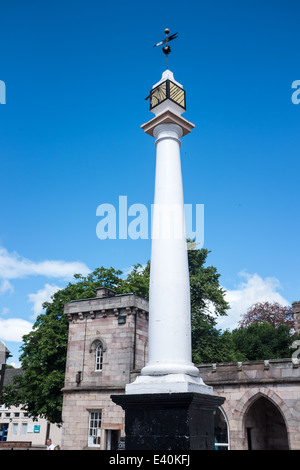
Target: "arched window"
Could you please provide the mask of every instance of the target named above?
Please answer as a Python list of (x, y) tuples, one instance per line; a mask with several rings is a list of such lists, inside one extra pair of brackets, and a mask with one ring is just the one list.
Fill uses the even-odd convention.
[(95, 371), (100, 371), (102, 370), (103, 360), (103, 346), (101, 342), (100, 341), (96, 348), (95, 353)]
[(103, 355), (106, 350), (106, 345), (105, 341), (101, 338), (96, 338), (91, 342), (89, 351), (90, 353), (94, 353), (94, 370), (97, 371), (102, 371), (103, 365)]
[(221, 407), (217, 407), (219, 408), (214, 412), (214, 423), (215, 445), (215, 450), (229, 450), (230, 446), (229, 445), (229, 436), (227, 419)]

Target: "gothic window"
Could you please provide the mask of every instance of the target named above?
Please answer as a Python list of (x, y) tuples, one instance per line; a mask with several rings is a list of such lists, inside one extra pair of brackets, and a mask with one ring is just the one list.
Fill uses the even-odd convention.
[(103, 365), (103, 359), (104, 353), (106, 350), (106, 345), (105, 341), (101, 338), (97, 337), (99, 338), (96, 338), (91, 342), (89, 352), (94, 354), (94, 370), (97, 371), (102, 371)]
[(102, 370), (103, 360), (103, 346), (101, 342), (97, 345), (95, 353), (95, 371), (100, 371)]

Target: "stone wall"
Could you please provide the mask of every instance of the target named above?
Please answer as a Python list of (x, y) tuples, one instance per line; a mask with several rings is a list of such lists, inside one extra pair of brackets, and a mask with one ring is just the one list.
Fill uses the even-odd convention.
[[(101, 449), (106, 449), (107, 430), (119, 430), (119, 435), (124, 436), (124, 417), (123, 410), (111, 401), (110, 395), (124, 393), (126, 383), (131, 382), (131, 370), (143, 368), (147, 355), (148, 333), (148, 302), (132, 294), (115, 296), (110, 292), (100, 290), (96, 298), (72, 302), (65, 306), (65, 312), (69, 320), (69, 336), (66, 368), (65, 385), (63, 389), (63, 421), (62, 448), (67, 450), (88, 448), (89, 416), (91, 412), (101, 412)], [(103, 346), (103, 360), (101, 370), (95, 370), (95, 347), (100, 341)]]
[(231, 450), (244, 450), (248, 449), (246, 426), (247, 413), (254, 402), (263, 397), (270, 401), (280, 413), (286, 426), (288, 438), (288, 448), (292, 450), (300, 450), (300, 369), (298, 363), (288, 359), (265, 361), (253, 361), (241, 363), (207, 364), (199, 365), (200, 374), (206, 384), (213, 386), (214, 394), (226, 397), (226, 399), (222, 407), (226, 415), (229, 427), (230, 445)]
[[(112, 402), (110, 396), (124, 393), (126, 384), (133, 381), (147, 361), (148, 327), (148, 302), (132, 294), (116, 296), (108, 289), (100, 288), (95, 298), (71, 302), (64, 307), (69, 320), (69, 333), (65, 385), (63, 391), (63, 416), (62, 449), (88, 449), (89, 412), (102, 411), (101, 434), (101, 449), (106, 449), (108, 431), (117, 430), (120, 436), (124, 436), (124, 411)], [(239, 363), (209, 364), (199, 365), (200, 375), (206, 384), (213, 386), (214, 394), (227, 398), (222, 406), (228, 424), (230, 449), (244, 450), (249, 448), (249, 437), (247, 429), (251, 428), (253, 445), (257, 448), (271, 447), (278, 448), (300, 449), (300, 367), (297, 358), (265, 361), (254, 361)], [(260, 433), (255, 421), (265, 404), (270, 410), (269, 414), (276, 416), (277, 422), (271, 438)], [(104, 347), (102, 371), (95, 371), (95, 341), (101, 341)], [(300, 326), (300, 302), (293, 303), (295, 326)], [(282, 436), (286, 428), (287, 445)], [(268, 443), (263, 442), (266, 436)]]
[(300, 333), (300, 301), (299, 301), (292, 303), (294, 321), (294, 328), (296, 333)]

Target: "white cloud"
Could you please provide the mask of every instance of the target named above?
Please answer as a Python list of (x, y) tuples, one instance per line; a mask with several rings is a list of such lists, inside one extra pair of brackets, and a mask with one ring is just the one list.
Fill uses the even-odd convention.
[(1, 283), (0, 284), (0, 294), (4, 294), (4, 293), (8, 292), (12, 293), (14, 291), (14, 287), (12, 285), (7, 279), (3, 279)]
[(21, 256), (17, 252), (9, 253), (4, 247), (0, 247), (0, 277), (5, 280), (10, 279), (17, 279), (29, 276), (35, 276), (40, 275), (44, 276), (65, 279), (71, 279), (76, 272), (86, 276), (91, 270), (83, 263), (79, 261), (69, 262), (58, 260), (46, 260), (37, 262), (32, 261)]
[(34, 293), (28, 295), (29, 299), (29, 302), (33, 303), (33, 305), (32, 309), (34, 313), (34, 315), (30, 318), (35, 318), (43, 311), (43, 307), (42, 306), (45, 301), (49, 301), (51, 300), (51, 296), (56, 292), (62, 288), (60, 287), (48, 284), (45, 284), (44, 288), (39, 290), (38, 291), (38, 292), (34, 294)]
[(22, 342), (22, 336), (29, 333), (31, 331), (33, 324), (25, 320), (18, 318), (12, 318), (10, 319), (0, 319), (0, 340), (7, 341), (18, 342)]
[(225, 300), (230, 304), (230, 308), (227, 312), (227, 317), (217, 317), (217, 328), (221, 328), (222, 330), (229, 329), (231, 330), (238, 327), (238, 324), (243, 314), (247, 311), (249, 307), (258, 302), (262, 302), (266, 301), (273, 302), (277, 302), (284, 306), (288, 306), (289, 302), (277, 291), (281, 288), (279, 280), (275, 278), (268, 277), (264, 279), (256, 273), (251, 275), (245, 272), (240, 272), (238, 275), (246, 280), (241, 282), (236, 289), (228, 290), (224, 287), (226, 290)]
[[(2, 246), (0, 246), (0, 295), (14, 290), (10, 280), (15, 279), (22, 279), (31, 276), (43, 276), (47, 278), (56, 278), (62, 280), (71, 280), (76, 272), (86, 276), (91, 271), (86, 264), (79, 261), (70, 262), (59, 260), (45, 260), (36, 262), (23, 257), (15, 252), (9, 252)], [(29, 321), (19, 318), (11, 318), (7, 319), (0, 319), (0, 340), (16, 342), (22, 342), (22, 336), (31, 331), (33, 324)], [(53, 294), (60, 288), (55, 285), (46, 284), (37, 293), (29, 294), (29, 301), (33, 304), (32, 309), (34, 313), (33, 318), (42, 311), (42, 303), (50, 299)], [(6, 306), (2, 310), (1, 315), (5, 315), (10, 311)]]
[[(14, 358), (10, 358), (9, 361), (9, 365), (13, 366), (15, 368), (21, 368), (22, 365), (21, 364), (18, 360), (18, 362), (14, 362)], [(10, 361), (13, 360), (13, 362)]]

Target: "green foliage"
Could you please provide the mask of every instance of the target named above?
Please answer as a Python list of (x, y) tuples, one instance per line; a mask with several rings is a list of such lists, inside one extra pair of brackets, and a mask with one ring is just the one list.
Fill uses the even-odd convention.
[(221, 287), (219, 283), (220, 274), (217, 273), (217, 269), (212, 266), (205, 266), (208, 254), (211, 253), (206, 249), (198, 250), (193, 242), (189, 241), (190, 245), (193, 249), (188, 251), (189, 270), (190, 280), (191, 306), (192, 344), (192, 358), (194, 363), (200, 363), (232, 360), (229, 346), (230, 340), (227, 334), (222, 336), (221, 332), (213, 327), (216, 323), (216, 316), (226, 315), (226, 310), (230, 307), (224, 298), (225, 291)]
[(193, 362), (196, 364), (216, 362), (223, 362), (239, 360), (239, 355), (233, 350), (231, 333), (227, 331), (223, 332), (212, 326), (212, 325), (199, 315), (196, 319), (194, 316), (194, 322), (192, 332), (192, 344)]
[(58, 291), (52, 296), (52, 302), (46, 302), (42, 305), (46, 312), (37, 317), (31, 332), (23, 337), (20, 360), (24, 371), (24, 376), (17, 376), (13, 384), (5, 388), (0, 401), (8, 406), (23, 405), (30, 417), (41, 416), (53, 423), (61, 423), (62, 397), (61, 390), (64, 384), (64, 380), (68, 335), (68, 322), (66, 317), (63, 313), (64, 305), (69, 301), (95, 297), (95, 288), (102, 286), (111, 288), (117, 293), (122, 293), (127, 286), (126, 282), (121, 278), (122, 272), (113, 268), (107, 269), (100, 267), (85, 277), (79, 274), (74, 274), (75, 282), (68, 284), (65, 288)]
[(150, 269), (150, 263), (149, 260), (144, 268), (141, 264), (136, 264), (132, 269), (125, 280), (124, 280), (122, 289), (122, 293), (133, 293), (148, 300), (149, 296), (149, 291)]
[(204, 267), (207, 257), (210, 251), (206, 249), (196, 249), (194, 242), (188, 242), (195, 248), (188, 251), (189, 272), (190, 278), (191, 306), (192, 320), (200, 314), (201, 316), (206, 318), (210, 323), (214, 323), (214, 316), (211, 315), (226, 315), (226, 311), (230, 307), (224, 298), (225, 291), (221, 287), (219, 283), (220, 274), (217, 273), (217, 269), (212, 266)]
[(290, 347), (293, 341), (298, 338), (299, 340), (299, 335), (290, 335), (290, 329), (286, 324), (281, 324), (275, 329), (270, 323), (264, 322), (266, 323), (254, 323), (245, 328), (235, 329), (232, 333), (232, 343), (235, 353), (239, 353), (240, 359), (238, 360), (260, 360), (282, 358), (291, 357), (291, 351)]

